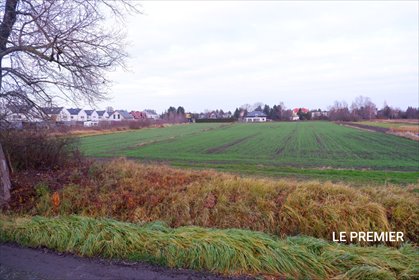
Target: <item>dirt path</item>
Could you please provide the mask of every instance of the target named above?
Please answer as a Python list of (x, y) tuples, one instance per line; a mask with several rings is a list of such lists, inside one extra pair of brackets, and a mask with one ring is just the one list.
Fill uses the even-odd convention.
[(59, 254), (43, 249), (36, 249), (24, 248), (11, 244), (0, 244), (0, 279), (9, 280), (30, 280), (65, 279), (73, 280), (116, 279), (124, 280), (133, 279), (168, 279), (175, 280), (180, 279), (205, 279), (209, 280), (224, 279), (249, 279), (247, 278), (228, 278), (208, 273), (182, 269), (171, 269), (140, 263), (131, 263), (113, 262), (106, 260), (99, 259), (83, 258), (66, 254)]

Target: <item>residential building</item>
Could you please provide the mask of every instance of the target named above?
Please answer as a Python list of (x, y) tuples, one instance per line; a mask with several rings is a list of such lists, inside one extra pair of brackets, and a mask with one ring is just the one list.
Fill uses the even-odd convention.
[(46, 107), (42, 108), (43, 113), (47, 115), (49, 120), (53, 122), (66, 122), (71, 120), (71, 115), (69, 111), (66, 108), (62, 107)]
[(87, 121), (98, 122), (99, 118), (99, 117), (98, 113), (94, 110), (84, 110), (86, 113), (87, 117)]
[(158, 114), (154, 111), (156, 110), (146, 109), (144, 111), (146, 115), (146, 116), (148, 119), (152, 119), (156, 120), (160, 118)]
[(265, 113), (258, 111), (255, 111), (248, 113), (245, 118), (244, 117), (245, 122), (266, 122), (267, 120), (267, 115)]
[(96, 111), (96, 112), (98, 115), (98, 120), (100, 121), (104, 121), (108, 120), (110, 115), (109, 115), (107, 111), (103, 110), (99, 110), (101, 111)]
[(81, 122), (87, 121), (87, 115), (85, 111), (81, 109), (77, 108), (71, 108), (67, 110), (70, 114), (70, 121)]
[(116, 110), (109, 116), (109, 120), (112, 121), (119, 121), (128, 120), (132, 120), (134, 119), (132, 115), (131, 115), (125, 110)]

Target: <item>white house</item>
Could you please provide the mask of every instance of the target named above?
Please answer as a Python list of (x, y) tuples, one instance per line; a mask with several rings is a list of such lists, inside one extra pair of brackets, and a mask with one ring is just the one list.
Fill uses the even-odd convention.
[(96, 112), (98, 115), (98, 120), (100, 121), (104, 121), (109, 119), (109, 115), (107, 111), (103, 110), (101, 111), (96, 111)]
[(110, 115), (108, 120), (113, 121), (134, 120), (132, 119), (134, 119), (132, 115), (130, 115), (127, 111), (123, 110), (116, 110)]
[(49, 119), (50, 120), (54, 122), (66, 122), (71, 120), (71, 115), (69, 111), (63, 107), (46, 107), (42, 108), (43, 113), (47, 115)]
[(156, 120), (160, 118), (158, 114), (154, 111), (156, 110), (145, 109), (144, 111), (146, 115), (146, 116), (148, 119), (152, 119)]
[(87, 121), (87, 114), (84, 110), (77, 108), (71, 108), (67, 110), (70, 114), (70, 121), (77, 121), (82, 122)]
[(262, 112), (258, 111), (254, 111), (249, 113), (248, 113), (245, 118), (245, 122), (266, 122), (267, 120), (267, 115)]
[(99, 118), (99, 117), (98, 113), (94, 110), (83, 110), (86, 112), (87, 116), (87, 121), (98, 122)]
[(8, 105), (10, 106), (6, 106), (6, 110), (5, 115), (7, 121), (12, 122), (38, 122), (42, 120), (40, 114), (35, 108), (34, 106), (28, 105)]

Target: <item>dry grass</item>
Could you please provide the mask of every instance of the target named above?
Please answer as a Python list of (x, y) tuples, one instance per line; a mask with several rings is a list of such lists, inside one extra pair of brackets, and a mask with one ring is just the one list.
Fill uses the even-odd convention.
[[(265, 232), (281, 236), (302, 234), (330, 240), (333, 231), (403, 231), (410, 241), (418, 243), (419, 213), (419, 201), (417, 187), (404, 188), (396, 187), (374, 187), (354, 188), (341, 184), (324, 183), (313, 181), (307, 182), (284, 180), (246, 178), (210, 171), (191, 171), (176, 169), (161, 165), (144, 165), (122, 159), (104, 163), (95, 163), (87, 170), (72, 171), (68, 182), (58, 191), (61, 203), (56, 210), (53, 206), (51, 195), (53, 190), (38, 185), (38, 194), (33, 197), (33, 206), (22, 209), (20, 213), (37, 215), (75, 214), (96, 217), (109, 217), (123, 221), (142, 223), (161, 220), (173, 227), (192, 225), (214, 228), (239, 228)], [(13, 210), (19, 212), (19, 202)], [(15, 195), (14, 200), (20, 201)]]
[(50, 218), (41, 217), (25, 218), (0, 216), (0, 241), (16, 242), (23, 245), (33, 247), (45, 247), (62, 252), (75, 253), (84, 256), (92, 256), (150, 262), (171, 267), (205, 270), (227, 274), (262, 275), (278, 279), (415, 279), (419, 278), (418, 267), (417, 249), (410, 245), (397, 249), (382, 246), (374, 247), (364, 247), (340, 245), (304, 236), (282, 239), (259, 232), (233, 229), (225, 230), (191, 227), (169, 228), (161, 223), (155, 223), (140, 225), (119, 222), (107, 219), (95, 219), (77, 216)]

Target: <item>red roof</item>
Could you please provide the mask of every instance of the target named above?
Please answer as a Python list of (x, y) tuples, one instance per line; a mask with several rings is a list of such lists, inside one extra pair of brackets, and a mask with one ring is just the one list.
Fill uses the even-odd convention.
[(146, 114), (145, 112), (135, 111), (131, 111), (130, 113), (131, 117), (132, 115), (134, 119), (144, 119), (146, 118)]
[(309, 110), (305, 108), (294, 108), (293, 111), (295, 113), (299, 113), (297, 112), (301, 109), (302, 112), (304, 113), (308, 113), (309, 111)]

